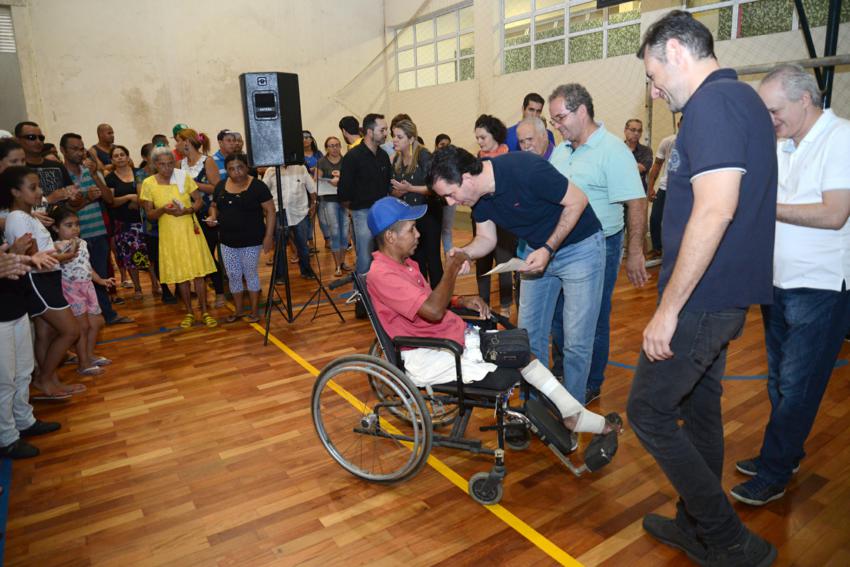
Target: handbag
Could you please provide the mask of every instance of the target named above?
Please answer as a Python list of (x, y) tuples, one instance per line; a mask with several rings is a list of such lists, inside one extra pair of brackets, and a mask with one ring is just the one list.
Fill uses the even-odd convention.
[(484, 360), (504, 368), (522, 368), (530, 362), (531, 352), (527, 329), (516, 328), (505, 330), (480, 330), (480, 347)]

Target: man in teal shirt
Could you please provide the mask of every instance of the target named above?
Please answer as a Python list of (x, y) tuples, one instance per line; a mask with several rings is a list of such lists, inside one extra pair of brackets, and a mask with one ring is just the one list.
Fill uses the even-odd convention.
[[(628, 278), (638, 288), (648, 281), (643, 250), (646, 227), (647, 206), (644, 191), (634, 157), (620, 138), (608, 132), (601, 123), (595, 122), (592, 96), (583, 86), (574, 83), (558, 86), (549, 97), (550, 122), (562, 135), (564, 142), (556, 146), (549, 160), (559, 171), (583, 190), (602, 225), (606, 241), (606, 261), (602, 302), (596, 328), (593, 352), (584, 400), (586, 404), (599, 397), (609, 353), (610, 318), (612, 294), (622, 256), (624, 233), (624, 204), (628, 207), (628, 227), (629, 239), (626, 266)], [(562, 310), (555, 308), (556, 320), (553, 324), (553, 342), (559, 348), (563, 347), (563, 339), (557, 331), (562, 325), (557, 319)]]

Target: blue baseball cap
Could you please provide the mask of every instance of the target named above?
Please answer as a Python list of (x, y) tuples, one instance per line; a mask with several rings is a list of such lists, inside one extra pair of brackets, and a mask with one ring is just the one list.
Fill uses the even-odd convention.
[(406, 220), (415, 220), (421, 218), (427, 211), (427, 204), (412, 206), (395, 197), (388, 196), (380, 199), (373, 204), (368, 213), (367, 222), (368, 226), (373, 237), (384, 231), (396, 222)]

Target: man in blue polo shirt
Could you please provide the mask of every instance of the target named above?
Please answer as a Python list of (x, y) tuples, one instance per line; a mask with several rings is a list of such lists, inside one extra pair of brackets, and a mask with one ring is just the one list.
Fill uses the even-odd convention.
[(683, 111), (683, 122), (668, 164), (667, 198), (663, 226), (664, 257), (659, 282), (660, 303), (643, 334), (643, 346), (626, 410), (635, 433), (680, 495), (675, 520), (649, 513), (644, 519), (643, 528), (659, 541), (683, 551), (699, 565), (768, 566), (776, 559), (777, 549), (744, 526), (721, 487), (724, 440), (720, 398), (728, 343), (742, 333), (748, 306), (773, 302), (772, 273), (777, 186), (777, 165), (773, 127), (768, 110), (751, 87), (737, 80), (734, 70), (721, 69), (715, 57), (711, 32), (690, 14), (676, 9), (648, 28), (638, 53), (652, 86), (652, 97), (666, 99), (672, 112)]
[[(80, 237), (87, 241), (92, 269), (102, 277), (108, 276), (109, 265), (110, 245), (101, 205), (101, 199), (111, 204), (113, 197), (112, 193), (98, 173), (96, 164), (87, 153), (81, 136), (74, 133), (64, 133), (60, 140), (60, 149), (65, 159), (66, 168), (79, 191), (79, 203), (76, 207), (80, 226)], [(119, 315), (113, 308), (107, 289), (101, 285), (95, 284), (97, 299), (107, 325), (133, 322), (132, 318)]]
[(562, 175), (546, 160), (532, 152), (512, 152), (487, 160), (478, 159), (465, 150), (451, 146), (435, 152), (426, 184), (451, 205), (456, 203), (472, 207), (472, 215), (476, 225), (476, 237), (463, 248), (449, 250), (450, 255), (459, 250), (474, 260), (491, 252), (496, 246), (496, 226), (501, 227), (526, 242), (528, 249), (521, 287), (518, 325), (528, 330), (532, 353), (540, 360), (549, 360), (548, 346), (553, 314), (559, 293), (564, 293), (563, 322), (566, 347), (563, 366), (566, 389), (580, 402), (583, 398), (602, 293), (605, 257), (605, 243), (599, 222), (582, 190)]
[[(558, 129), (565, 141), (553, 151), (550, 161), (562, 174), (574, 182), (587, 194), (590, 204), (601, 223), (605, 237), (606, 251), (604, 284), (599, 316), (595, 329), (591, 364), (581, 401), (588, 403), (599, 397), (609, 356), (610, 320), (612, 297), (622, 256), (625, 230), (624, 205), (628, 205), (628, 227), (629, 239), (626, 269), (629, 280), (637, 287), (643, 286), (648, 279), (643, 252), (643, 246), (646, 229), (646, 200), (638, 169), (630, 151), (620, 138), (607, 131), (601, 123), (595, 121), (593, 100), (586, 88), (578, 83), (558, 85), (549, 97), (551, 124)], [(563, 338), (557, 330), (563, 326), (556, 311), (554, 324), (553, 341), (556, 352), (563, 352)]]
[[(510, 151), (523, 151), (519, 143), (519, 139), (517, 130), (520, 123), (523, 120), (537, 118), (541, 118), (542, 113), (544, 106), (544, 99), (540, 94), (533, 92), (528, 94), (523, 98), (522, 111), (522, 120), (516, 124), (508, 128), (505, 143), (508, 147)], [(555, 140), (552, 131), (546, 130), (547, 136), (550, 143), (554, 144)]]

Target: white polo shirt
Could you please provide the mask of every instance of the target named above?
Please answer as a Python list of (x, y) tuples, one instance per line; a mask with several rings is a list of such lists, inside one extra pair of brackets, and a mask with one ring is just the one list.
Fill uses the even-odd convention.
[[(830, 110), (826, 110), (796, 148), (792, 139), (779, 141), (777, 147), (779, 185), (777, 199), (779, 204), (813, 204), (822, 202), (824, 192), (835, 190), (850, 190), (850, 121), (838, 117)], [(774, 286), (782, 289), (805, 288), (840, 291), (844, 282), (850, 289), (850, 219), (842, 228), (837, 230), (803, 227), (780, 222), (776, 223), (774, 261)]]

